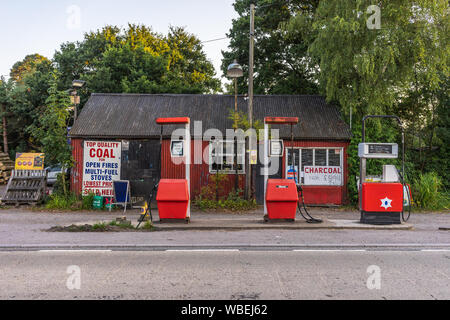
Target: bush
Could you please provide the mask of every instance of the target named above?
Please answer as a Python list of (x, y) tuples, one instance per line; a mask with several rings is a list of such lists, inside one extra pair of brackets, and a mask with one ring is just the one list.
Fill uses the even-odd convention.
[(450, 203), (449, 194), (443, 190), (443, 184), (441, 179), (434, 171), (429, 173), (421, 174), (418, 178), (414, 179), (412, 187), (413, 200), (418, 208), (429, 210), (438, 210), (449, 209)]
[(82, 210), (92, 210), (93, 208), (93, 203), (95, 195), (95, 194), (92, 194), (92, 193), (87, 196), (82, 197)]
[(50, 195), (45, 205), (46, 209), (59, 210), (74, 210), (72, 211), (81, 210), (93, 210), (93, 203), (94, 193), (84, 197), (80, 197), (73, 193), (66, 195), (67, 196), (57, 193)]
[[(53, 188), (53, 194), (64, 195), (64, 190), (63, 173), (59, 173), (57, 176), (57, 179)], [(66, 190), (70, 190), (70, 181), (69, 176), (66, 172), (65, 177), (65, 184)]]
[(66, 196), (62, 194), (56, 193), (50, 196), (45, 206), (48, 209), (72, 209), (76, 204), (79, 201), (77, 196), (74, 194), (70, 194)]
[(214, 193), (211, 193), (211, 188), (207, 187), (203, 187), (201, 192), (199, 196), (193, 201), (194, 206), (201, 210), (214, 210), (218, 209), (229, 210), (234, 212), (239, 211), (246, 211), (251, 210), (257, 207), (256, 199), (249, 200), (243, 199), (241, 195), (243, 191), (241, 190), (236, 190), (230, 193), (226, 198), (222, 197), (222, 198), (216, 201)]

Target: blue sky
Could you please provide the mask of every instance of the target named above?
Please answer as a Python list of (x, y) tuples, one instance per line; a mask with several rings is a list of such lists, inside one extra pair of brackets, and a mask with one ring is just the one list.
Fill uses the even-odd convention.
[[(107, 24), (126, 26), (128, 22), (148, 25), (152, 27), (154, 31), (166, 34), (170, 25), (177, 26), (185, 26), (189, 32), (194, 33), (203, 41), (224, 37), (231, 27), (232, 19), (238, 17), (232, 6), (233, 0), (129, 0), (125, 1), (109, 0), (72, 0), (68, 1), (46, 0), (1, 0), (0, 5), (0, 38), (2, 44), (0, 50), (0, 75), (9, 75), (10, 68), (17, 61), (21, 60), (28, 54), (38, 53), (51, 58), (62, 42), (82, 40), (84, 32), (98, 29)], [(217, 72), (221, 74), (219, 69), (222, 56), (220, 52), (228, 47), (228, 39), (204, 44), (204, 49), (209, 59), (213, 62)], [(77, 13), (79, 7), (79, 20)]]

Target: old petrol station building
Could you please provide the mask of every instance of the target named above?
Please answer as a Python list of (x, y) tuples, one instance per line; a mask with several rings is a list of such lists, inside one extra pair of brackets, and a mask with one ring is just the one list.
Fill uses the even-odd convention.
[[(200, 152), (211, 156), (225, 158), (224, 164), (217, 165), (211, 161), (196, 163), (192, 160), (190, 169), (191, 185), (191, 198), (195, 198), (210, 181), (210, 177), (219, 172), (227, 175), (221, 191), (226, 194), (234, 188), (236, 169), (234, 165), (234, 155), (225, 153), (211, 155), (210, 140), (204, 138), (203, 133), (212, 128), (225, 132), (233, 127), (233, 121), (230, 117), (230, 110), (234, 108), (234, 96), (218, 95), (157, 94), (153, 95), (137, 94), (93, 94), (83, 109), (69, 134), (71, 141), (75, 163), (72, 173), (71, 186), (72, 190), (78, 193), (92, 192), (107, 196), (111, 193), (111, 180), (129, 180), (131, 185), (131, 194), (133, 198), (141, 198), (148, 195), (154, 184), (161, 178), (177, 179), (184, 178), (184, 165), (174, 163), (171, 158), (171, 133), (177, 127), (169, 126), (163, 128), (163, 140), (160, 158), (159, 151), (161, 127), (154, 122), (157, 117), (189, 117), (193, 123), (201, 120), (202, 126), (200, 132), (197, 126), (191, 125), (191, 137), (201, 141), (201, 150), (192, 143), (191, 148), (192, 159)], [(280, 168), (273, 178), (285, 178), (293, 175), (289, 164), (294, 156), (304, 186), (305, 202), (311, 205), (343, 205), (347, 200), (347, 188), (348, 174), (347, 151), (351, 137), (350, 131), (335, 106), (328, 104), (323, 97), (314, 95), (274, 95), (268, 96), (256, 95), (254, 99), (254, 119), (262, 120), (266, 117), (299, 117), (300, 123), (294, 127), (294, 142), (292, 147), (290, 128), (279, 126), (280, 137), (284, 142), (284, 150)], [(263, 204), (264, 188), (264, 180), (259, 170), (254, 170), (255, 180), (254, 190), (259, 203)], [(237, 168), (239, 175), (239, 185), (243, 190), (245, 181), (245, 165)], [(244, 97), (238, 97), (238, 109), (246, 113), (248, 103)], [(245, 146), (238, 146), (238, 158), (244, 154)]]

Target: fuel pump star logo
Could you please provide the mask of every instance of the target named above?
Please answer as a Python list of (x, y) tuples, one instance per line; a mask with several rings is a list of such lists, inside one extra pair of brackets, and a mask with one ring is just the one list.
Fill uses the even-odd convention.
[(383, 199), (380, 199), (382, 204), (381, 203), (381, 207), (385, 208), (386, 211), (388, 208), (392, 208), (392, 204), (391, 206), (392, 200), (387, 197)]

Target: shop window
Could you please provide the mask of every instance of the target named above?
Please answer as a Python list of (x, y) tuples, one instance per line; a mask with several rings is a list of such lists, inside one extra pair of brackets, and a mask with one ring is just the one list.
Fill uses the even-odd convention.
[(327, 149), (316, 149), (314, 150), (315, 154), (315, 166), (327, 166)]
[(303, 148), (294, 148), (294, 151), (290, 148), (286, 148), (286, 169), (285, 176), (287, 177), (296, 175), (291, 172), (293, 162), (292, 152), (294, 152), (294, 157), (296, 170), (300, 167), (300, 173), (296, 173), (301, 177), (301, 183), (305, 185), (305, 167), (338, 167), (341, 176), (340, 179), (334, 180), (329, 177), (324, 183), (326, 185), (335, 185), (336, 181), (342, 181), (342, 164), (343, 148)]
[(301, 170), (303, 173), (305, 165), (306, 166), (312, 166), (313, 164), (313, 154), (314, 150), (312, 149), (304, 149), (298, 152), (301, 153), (302, 164), (301, 165)]
[(328, 165), (331, 166), (335, 166), (340, 167), (341, 165), (341, 149), (328, 149)]
[[(235, 144), (233, 141), (211, 141), (209, 148), (209, 172), (213, 173), (236, 174), (236, 169), (235, 158), (236, 160)], [(238, 144), (237, 166), (238, 174), (245, 174), (245, 143), (243, 142)]]

